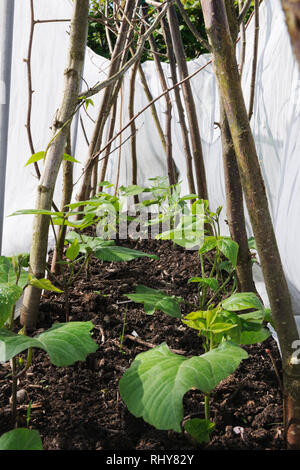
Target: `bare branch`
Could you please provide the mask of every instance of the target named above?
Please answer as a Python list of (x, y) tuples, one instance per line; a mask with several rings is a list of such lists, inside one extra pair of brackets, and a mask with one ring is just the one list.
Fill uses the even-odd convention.
[(181, 0), (175, 0), (178, 8), (186, 24), (195, 37), (202, 46), (210, 52), (211, 48), (209, 44), (199, 33), (190, 20), (181, 2)]
[(146, 3), (152, 6), (159, 8), (163, 5), (162, 3), (152, 0), (146, 0)]
[[(27, 118), (25, 127), (27, 131), (29, 145), (31, 153), (34, 154), (35, 152), (32, 135), (31, 128), (32, 97), (34, 91), (32, 88), (32, 79), (31, 62), (32, 50), (34, 34), (35, 24), (38, 22), (35, 20), (34, 9), (34, 4), (32, 0), (30, 2), (30, 8), (31, 24), (30, 29), (28, 50), (27, 57), (24, 61), (27, 66), (27, 71), (28, 93), (28, 97)], [(34, 162), (34, 166), (37, 178), (40, 179), (41, 175), (38, 164), (37, 162)], [(58, 209), (54, 201), (52, 201), (52, 207), (57, 211)]]
[[(27, 66), (27, 71), (28, 93), (28, 101), (26, 127), (29, 145), (31, 153), (34, 154), (35, 152), (32, 135), (31, 128), (31, 122), (32, 100), (32, 96), (34, 92), (32, 88), (32, 81), (31, 62), (32, 50), (34, 31), (35, 25), (33, 0), (30, 0), (30, 7), (31, 23), (29, 39), (28, 51), (27, 58), (23, 60)], [(34, 165), (35, 171), (38, 179), (40, 179), (41, 174), (37, 162), (35, 162)]]
[[(245, 24), (243, 21), (240, 25), (240, 38), (241, 42), (240, 57), (240, 62), (239, 67), (240, 75), (242, 76), (245, 61), (246, 45), (246, 31)], [(242, 10), (243, 4), (244, 3), (243, 0), (239, 0), (239, 14)]]
[(48, 19), (44, 20), (35, 20), (35, 24), (51, 23), (58, 22), (69, 22), (72, 20), (70, 19)]
[[(164, 95), (166, 104), (165, 111), (165, 132), (166, 152), (167, 166), (168, 170), (169, 184), (173, 186), (176, 182), (175, 167), (172, 154), (172, 145), (171, 130), (172, 110), (172, 106), (171, 99), (168, 93)], [(163, 91), (168, 88), (168, 86), (164, 71), (162, 67), (161, 62), (158, 57), (155, 53), (157, 49), (156, 43), (153, 35), (150, 35), (149, 40), (150, 48), (152, 53), (156, 68), (157, 72), (161, 85)]]
[(131, 66), (139, 59), (143, 52), (145, 43), (151, 34), (155, 29), (165, 14), (168, 9), (170, 5), (175, 0), (166, 0), (164, 8), (161, 11), (156, 17), (154, 22), (144, 35), (140, 37), (140, 42), (134, 55), (119, 71), (109, 78), (100, 83), (92, 88), (83, 92), (80, 96), (90, 97), (96, 94), (106, 87), (110, 85), (124, 75)]
[[(134, 120), (135, 120), (157, 101), (163, 97), (167, 93), (168, 93), (186, 81), (191, 79), (210, 64), (213, 62), (210, 59), (208, 62), (188, 76), (178, 82), (171, 87), (161, 93), (161, 94), (149, 101), (147, 105), (143, 108), (136, 114), (135, 114), (133, 118), (129, 120), (125, 126), (119, 131), (105, 144), (105, 146), (91, 156), (89, 163), (103, 153), (112, 143), (114, 141), (129, 127)], [(88, 165), (86, 165), (81, 175), (74, 184), (75, 187), (78, 183), (84, 175), (88, 168)], [(100, 161), (103, 160), (105, 156), (98, 160)]]
[(250, 98), (248, 116), (250, 121), (253, 113), (254, 103), (255, 92), (256, 76), (257, 65), (258, 51), (259, 29), (259, 0), (255, 0), (254, 5), (255, 3), (255, 25), (253, 53), (252, 74), (251, 80), (250, 91)]
[(243, 21), (251, 5), (252, 1), (253, 0), (247, 0), (240, 13), (238, 18), (238, 22), (240, 25)]
[[(134, 166), (135, 166), (137, 170), (136, 153), (136, 148), (135, 144), (136, 140), (136, 136), (137, 130), (135, 126), (134, 127), (134, 132), (135, 133), (130, 136), (131, 139), (132, 151), (133, 149), (132, 156), (133, 163), (132, 168), (132, 184), (136, 184), (136, 176), (134, 168)], [(115, 195), (117, 194), (119, 183), (121, 168), (122, 144), (123, 146), (122, 138), (122, 134), (120, 134), (119, 145), (119, 147), (115, 150), (119, 149), (118, 156), (118, 160), (117, 173), (115, 185)], [(124, 127), (123, 126), (123, 90), (122, 83), (120, 90), (120, 113), (119, 117), (120, 121), (120, 128)], [(136, 73), (136, 64), (134, 68), (133, 75), (137, 74)], [(132, 145), (132, 142), (134, 142), (134, 145)], [(139, 63), (138, 61), (137, 64)]]
[[(110, 35), (110, 29), (108, 25), (108, 21), (106, 18), (105, 24), (105, 32), (109, 48), (110, 53), (112, 56), (113, 51), (113, 47)], [(108, 15), (108, 2), (106, 2), (105, 5), (105, 14), (107, 18)]]
[(163, 91), (160, 95), (156, 97), (151, 101), (141, 110), (131, 119), (128, 122), (114, 137), (107, 142), (103, 148), (93, 155), (93, 158), (97, 158), (101, 153), (105, 151), (108, 146), (111, 145), (112, 142), (118, 138), (121, 133), (122, 133), (131, 125), (132, 121), (136, 120), (138, 117), (157, 101), (175, 88), (181, 85), (185, 82), (191, 79), (195, 76), (212, 62), (212, 60), (209, 60), (209, 61), (197, 70), (188, 76), (178, 82), (174, 85), (170, 87)]

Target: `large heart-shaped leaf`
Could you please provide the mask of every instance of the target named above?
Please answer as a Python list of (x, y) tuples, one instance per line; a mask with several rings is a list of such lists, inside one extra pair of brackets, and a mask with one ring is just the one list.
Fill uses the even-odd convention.
[(42, 349), (48, 353), (52, 363), (57, 366), (68, 366), (77, 361), (84, 361), (87, 355), (96, 351), (98, 347), (96, 343), (91, 339), (90, 331), (93, 327), (92, 322), (69, 322), (67, 323), (55, 324), (48, 330), (34, 337), (31, 337), (15, 334), (4, 328), (0, 330), (0, 362), (5, 362), (28, 348), (37, 348)]
[(174, 243), (186, 249), (190, 250), (194, 248), (199, 246), (202, 238), (197, 235), (195, 235), (195, 231), (191, 229), (191, 230), (186, 229), (184, 232), (180, 229), (177, 229), (168, 231), (159, 234), (154, 238), (165, 240), (173, 240)]
[(207, 278), (193, 277), (188, 280), (188, 283), (198, 283), (203, 287), (207, 287), (211, 289), (215, 292), (219, 289), (219, 284), (217, 280), (213, 278)]
[(264, 326), (254, 322), (242, 322), (242, 329), (240, 337), (240, 344), (245, 345), (247, 345), (259, 343), (264, 341), (272, 335), (271, 331), (267, 328), (264, 327)]
[(81, 253), (86, 253), (87, 249), (91, 249), (93, 251), (99, 248), (115, 245), (113, 240), (103, 240), (102, 238), (89, 236), (82, 234), (80, 234), (74, 231), (70, 231), (66, 236), (66, 240), (70, 243), (72, 243), (76, 240), (78, 241)]
[(202, 245), (204, 236), (203, 220), (199, 217), (191, 215), (183, 215), (175, 228), (171, 230), (166, 231), (156, 236), (157, 239), (169, 240), (173, 240), (177, 244), (187, 249), (192, 249)]
[(216, 237), (212, 236), (206, 236), (199, 250), (199, 253), (202, 254), (206, 253), (212, 250), (216, 247), (217, 243), (217, 241)]
[(135, 259), (143, 257), (148, 257), (154, 259), (160, 259), (155, 255), (153, 255), (136, 250), (130, 249), (125, 247), (115, 246), (109, 246), (101, 248), (95, 250), (94, 254), (98, 259), (109, 262), (126, 262)]
[(145, 313), (152, 315), (156, 310), (160, 310), (172, 317), (181, 318), (181, 312), (179, 303), (182, 302), (182, 298), (168, 295), (162, 290), (156, 290), (142, 285), (138, 285), (136, 289), (136, 294), (126, 294), (125, 296), (137, 303), (143, 303), (144, 307)]
[(208, 443), (210, 439), (210, 434), (214, 429), (216, 424), (208, 420), (198, 418), (194, 418), (185, 422), (184, 427), (185, 431), (189, 433), (198, 443), (204, 443), (202, 442)]
[(235, 325), (237, 327), (229, 331), (229, 335), (232, 341), (241, 345), (247, 345), (262, 342), (268, 338), (271, 334), (270, 330), (264, 326), (263, 322), (265, 318), (263, 311), (257, 311), (245, 314), (237, 314), (233, 312), (223, 311), (220, 317), (227, 322), (232, 322), (233, 326)]
[[(126, 197), (138, 195), (144, 192), (145, 192), (145, 188), (142, 187), (137, 185), (130, 185), (126, 187), (124, 186), (120, 186), (120, 190), (124, 196), (128, 196)], [(149, 193), (149, 190), (148, 191)]]
[[(0, 284), (16, 284), (17, 277), (14, 269), (13, 266), (11, 259), (8, 258), (4, 256), (0, 256)], [(28, 272), (23, 268), (21, 268), (20, 273), (20, 275), (18, 281), (18, 285), (23, 288), (27, 284), (28, 280)]]
[(258, 297), (252, 292), (244, 292), (242, 293), (237, 293), (224, 300), (222, 303), (222, 307), (226, 310), (231, 311), (237, 311), (250, 309), (263, 310), (264, 308)]
[(17, 301), (21, 296), (23, 291), (21, 287), (15, 284), (6, 284), (2, 283), (4, 284), (0, 284), (0, 329), (8, 319), (12, 311), (13, 307)]
[(63, 217), (63, 212), (58, 212), (49, 210), (39, 209), (26, 209), (22, 210), (18, 210), (15, 212), (9, 215), (9, 217), (13, 216), (22, 215), (48, 215), (54, 217)]
[(33, 429), (19, 428), (11, 431), (7, 432), (0, 437), (0, 450), (43, 450), (43, 445), (40, 436), (39, 432)]
[(234, 267), (236, 267), (239, 245), (229, 237), (222, 237), (217, 240), (217, 246), (220, 251), (226, 256)]
[(39, 289), (54, 292), (63, 293), (63, 291), (52, 284), (50, 280), (45, 278), (39, 279), (30, 277), (32, 276), (30, 274), (29, 277), (29, 284)]
[(257, 311), (238, 315), (241, 322), (241, 331), (240, 344), (246, 345), (253, 344), (265, 341), (272, 334), (270, 330), (264, 326), (263, 322), (265, 321), (265, 311)]
[(199, 311), (195, 312), (192, 312), (184, 317), (183, 322), (185, 324), (189, 327), (197, 330), (201, 332), (207, 330), (207, 326), (206, 313), (205, 311)]
[(242, 360), (248, 357), (247, 353), (241, 348), (233, 343), (225, 342), (218, 347), (201, 356), (196, 356), (189, 358), (172, 353), (165, 343), (156, 348), (139, 354), (119, 382), (120, 393), (130, 412), (137, 417), (142, 417), (145, 421), (159, 429), (163, 430), (172, 429), (181, 433), (180, 424), (183, 418), (183, 406), (182, 402), (184, 394), (192, 388), (197, 388), (206, 394), (214, 389), (219, 382), (235, 371)]
[(0, 283), (8, 283), (9, 281), (9, 273), (12, 267), (12, 265), (10, 261), (7, 257), (3, 256), (0, 256)]
[(67, 250), (66, 253), (66, 258), (72, 261), (74, 261), (77, 257), (78, 256), (80, 251), (80, 247), (79, 243), (77, 239), (75, 239), (70, 245)]
[(42, 442), (38, 430), (32, 430), (24, 428), (19, 428), (10, 431), (4, 434), (0, 438), (0, 450), (43, 450)]

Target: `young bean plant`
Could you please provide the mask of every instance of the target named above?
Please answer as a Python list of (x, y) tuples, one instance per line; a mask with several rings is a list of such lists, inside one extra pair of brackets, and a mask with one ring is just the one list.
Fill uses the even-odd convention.
[[(183, 214), (177, 226), (173, 229), (158, 235), (157, 238), (162, 239), (172, 239), (174, 243), (189, 249), (198, 250), (201, 275), (197, 277), (190, 278), (188, 283), (198, 283), (199, 303), (200, 309), (213, 304), (216, 298), (227, 288), (230, 281), (233, 281), (232, 286), (232, 294), (235, 290), (236, 286), (236, 267), (238, 251), (239, 248), (237, 243), (227, 236), (222, 236), (220, 232), (220, 215), (223, 207), (218, 207), (216, 212), (212, 212), (209, 208), (207, 200), (198, 199), (192, 203), (190, 212)], [(208, 300), (208, 293), (210, 289), (214, 295)], [(205, 261), (209, 269), (208, 273), (205, 267)]]
[[(56, 323), (48, 330), (35, 336), (28, 336), (24, 327), (20, 331), (15, 332), (15, 307), (24, 289), (28, 283), (52, 290), (57, 290), (48, 280), (42, 279), (38, 280), (32, 279), (24, 267), (28, 262), (27, 256), (20, 255), (10, 258), (0, 256), (0, 363), (11, 362), (11, 372), (8, 376), (12, 382), (12, 394), (11, 398), (12, 416), (12, 428), (17, 424), (17, 387), (19, 379), (24, 376), (32, 363), (34, 349), (42, 349), (48, 354), (52, 364), (63, 367), (68, 366), (77, 361), (84, 361), (87, 355), (96, 351), (97, 347), (90, 334), (94, 324), (90, 322), (82, 322)], [(25, 363), (21, 354), (27, 350), (27, 356)]]
[[(94, 197), (89, 200), (69, 204), (66, 211), (51, 211), (30, 209), (28, 210), (20, 210), (11, 215), (32, 214), (39, 214), (51, 217), (52, 226), (60, 226), (59, 236), (55, 237), (56, 249), (58, 256), (57, 262), (60, 268), (59, 275), (53, 274), (47, 266), (48, 276), (54, 283), (60, 287), (57, 291), (64, 294), (65, 312), (65, 321), (68, 322), (70, 315), (70, 308), (69, 297), (70, 289), (81, 274), (85, 270), (87, 277), (89, 273), (89, 267), (92, 256), (106, 262), (125, 262), (142, 257), (148, 257), (157, 260), (157, 256), (120, 246), (116, 246), (114, 240), (109, 238), (112, 235), (115, 222), (110, 227), (107, 216), (111, 210), (114, 214), (119, 214), (119, 202), (118, 198), (107, 193), (100, 192)], [(101, 226), (101, 231), (102, 237), (87, 235), (82, 232), (89, 227), (95, 227), (97, 224)], [(47, 289), (47, 283), (53, 287), (49, 279), (31, 281), (31, 284), (42, 289)], [(65, 238), (65, 248), (61, 257), (59, 248), (60, 244), (60, 237), (63, 236), (63, 230), (66, 226), (70, 229)], [(74, 215), (78, 215), (79, 213), (83, 216), (80, 220), (74, 220)], [(79, 207), (83, 209), (80, 212), (76, 211)]]
[[(151, 350), (139, 354), (122, 377), (119, 383), (120, 394), (130, 412), (137, 417), (141, 417), (148, 423), (161, 430), (173, 430), (180, 433), (183, 429), (199, 443), (209, 441), (209, 436), (215, 427), (210, 415), (210, 400), (212, 392), (219, 382), (234, 372), (242, 360), (247, 358), (248, 354), (241, 346), (263, 341), (269, 337), (271, 333), (264, 325), (266, 321), (270, 321), (270, 312), (265, 309), (255, 294), (251, 293), (239, 293), (233, 295), (221, 302), (214, 308), (207, 310), (192, 312), (181, 319), (186, 326), (197, 330), (204, 353), (198, 356), (188, 357), (172, 352), (165, 343)], [(130, 299), (139, 303), (144, 303), (146, 314), (153, 314), (157, 309), (173, 317), (181, 317), (179, 305), (182, 299), (168, 296), (161, 291), (156, 291), (138, 285), (136, 294), (126, 294)], [(186, 391), (197, 388), (204, 394), (204, 411), (197, 418), (184, 420), (184, 413), (182, 401)], [(240, 313), (244, 310), (252, 310), (248, 313)]]
[[(198, 249), (202, 277), (190, 278), (189, 283), (195, 282), (199, 283), (199, 308), (182, 318), (180, 307), (181, 298), (167, 295), (165, 292), (138, 285), (135, 293), (125, 295), (136, 303), (143, 303), (146, 314), (151, 315), (158, 310), (172, 317), (181, 319), (183, 324), (197, 331), (203, 353), (198, 356), (186, 357), (171, 351), (165, 343), (151, 350), (139, 354), (120, 380), (119, 387), (121, 396), (131, 413), (159, 429), (180, 432), (184, 429), (197, 443), (208, 442), (214, 427), (210, 414), (211, 393), (221, 380), (234, 372), (242, 360), (249, 356), (242, 346), (264, 341), (272, 334), (265, 326), (267, 322), (272, 323), (270, 311), (264, 307), (259, 298), (253, 293), (235, 293), (235, 272), (238, 250), (238, 245), (228, 237), (222, 236), (220, 232), (220, 220), (221, 206), (214, 212), (210, 211), (207, 201), (197, 199), (192, 203), (190, 211), (182, 214), (178, 223), (168, 231), (158, 235), (159, 239), (171, 239), (174, 243), (189, 249)], [(199, 412), (199, 417), (185, 420), (182, 401), (186, 391), (197, 388), (204, 394), (204, 413)], [(224, 300), (219, 300), (231, 280), (233, 280), (231, 295)], [(212, 295), (208, 298), (208, 289), (212, 290)], [(210, 269), (205, 271), (205, 265)]]

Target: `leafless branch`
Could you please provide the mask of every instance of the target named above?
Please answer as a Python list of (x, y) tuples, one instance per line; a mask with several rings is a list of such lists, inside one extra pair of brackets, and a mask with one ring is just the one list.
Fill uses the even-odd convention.
[[(27, 131), (28, 139), (30, 150), (32, 154), (36, 153), (34, 147), (31, 129), (31, 124), (32, 102), (32, 96), (34, 92), (32, 88), (32, 81), (31, 62), (34, 33), (36, 21), (34, 15), (34, 5), (33, 0), (30, 0), (30, 11), (31, 23), (29, 37), (29, 41), (27, 57), (24, 61), (27, 66), (27, 71), (28, 93), (28, 98), (27, 117), (25, 126)], [(37, 178), (40, 179), (41, 175), (38, 164), (37, 162), (34, 162), (35, 173)], [(54, 201), (52, 201), (52, 206), (55, 211), (59, 211)]]
[[(149, 101), (147, 105), (143, 108), (136, 114), (135, 114), (133, 118), (129, 120), (125, 126), (119, 131), (106, 143), (104, 147), (99, 150), (99, 151), (92, 155), (91, 159), (95, 159), (109, 147), (112, 143), (114, 141), (129, 127), (134, 120), (135, 120), (157, 101), (163, 97), (167, 93), (168, 93), (186, 81), (191, 79), (195, 76), (210, 64), (213, 62), (210, 59), (208, 62), (188, 76), (183, 79), (175, 84), (171, 87), (161, 93), (161, 94)], [(77, 184), (84, 174), (87, 168), (86, 167), (78, 179), (75, 183), (74, 186)], [(100, 161), (104, 158), (104, 156)]]
[(254, 44), (253, 49), (253, 54), (252, 73), (250, 89), (250, 98), (248, 115), (249, 117), (249, 121), (250, 121), (253, 114), (254, 102), (255, 92), (256, 76), (257, 66), (258, 52), (259, 30), (259, 0), (254, 0), (255, 10), (254, 16), (255, 20)]
[[(246, 49), (246, 31), (245, 24), (243, 21), (240, 25), (240, 38), (241, 42), (240, 49), (240, 62), (239, 66), (240, 76), (242, 76), (244, 66)], [(244, 1), (245, 0), (239, 0), (239, 12), (241, 12), (243, 7)]]
[[(107, 18), (105, 21), (105, 32), (109, 48), (110, 53), (112, 56), (113, 51), (113, 47), (110, 35), (110, 30)], [(108, 15), (108, 2), (106, 2), (105, 5), (105, 12), (106, 18)]]
[(251, 5), (252, 1), (253, 0), (247, 0), (242, 9), (239, 15), (238, 19), (238, 23), (241, 24), (244, 20), (247, 13)]
[[(27, 58), (24, 60), (27, 66), (27, 71), (28, 93), (28, 101), (26, 127), (31, 154), (35, 153), (31, 129), (31, 123), (32, 101), (32, 96), (34, 92), (32, 88), (32, 80), (31, 63), (32, 49), (35, 25), (33, 0), (30, 0), (30, 8), (31, 20), (28, 49)], [(40, 169), (36, 161), (34, 164), (35, 171), (38, 179), (40, 179)]]
[(135, 53), (119, 71), (109, 78), (91, 88), (91, 89), (84, 91), (80, 96), (90, 97), (96, 94), (106, 87), (110, 85), (124, 75), (131, 66), (139, 59), (143, 52), (145, 43), (148, 38), (155, 29), (165, 14), (170, 5), (174, 0), (167, 0), (164, 7), (161, 11), (156, 17), (154, 21), (145, 34), (141, 36), (139, 44)]
[(209, 44), (199, 33), (190, 20), (188, 15), (185, 10), (181, 2), (181, 0), (175, 0), (178, 8), (186, 24), (192, 33), (198, 41), (203, 47), (209, 51), (211, 51), (211, 48)]
[(93, 155), (93, 158), (97, 158), (101, 153), (105, 151), (108, 146), (111, 145), (112, 142), (118, 138), (120, 134), (124, 132), (131, 124), (134, 120), (135, 120), (157, 101), (161, 98), (166, 94), (173, 90), (174, 88), (179, 86), (186, 81), (190, 80), (191, 79), (195, 76), (212, 62), (212, 60), (209, 60), (209, 61), (197, 70), (174, 85), (170, 87), (163, 91), (160, 95), (156, 97), (151, 101), (141, 110), (131, 119), (128, 122), (114, 137), (107, 142), (103, 148)]
[(51, 23), (58, 22), (69, 22), (72, 20), (70, 19), (48, 19), (44, 20), (35, 20), (35, 24)]
[(159, 2), (152, 0), (146, 0), (146, 3), (152, 6), (159, 8), (163, 5), (161, 2)]

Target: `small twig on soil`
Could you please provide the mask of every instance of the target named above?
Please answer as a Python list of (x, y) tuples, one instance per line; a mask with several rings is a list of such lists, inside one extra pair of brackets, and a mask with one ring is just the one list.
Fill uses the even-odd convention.
[(44, 391), (45, 387), (46, 386), (36, 384), (28, 384), (27, 383), (26, 388), (34, 388), (43, 389)]
[(120, 430), (116, 430), (102, 426), (100, 426), (100, 429), (108, 433), (115, 434), (119, 434), (120, 432)]
[(101, 340), (104, 345), (105, 342), (105, 337), (103, 328), (100, 326), (99, 325), (99, 330), (101, 334)]
[[(43, 404), (41, 403), (34, 403), (31, 405), (31, 409), (39, 409), (43, 408)], [(28, 404), (20, 404), (22, 405), (17, 405), (17, 410), (23, 410), (23, 409), (27, 410), (28, 406)], [(11, 406), (7, 406), (1, 409), (5, 413), (11, 413)]]
[[(154, 348), (158, 347), (158, 345), (150, 343), (134, 336), (128, 334), (124, 337), (150, 348)], [(185, 355), (186, 353), (186, 351), (178, 349), (174, 349), (170, 348), (170, 349), (173, 353)]]
[(94, 328), (98, 330), (99, 331), (100, 331), (101, 337), (101, 341), (104, 345), (105, 341), (105, 336), (104, 331), (101, 325), (94, 325)]
[[(191, 413), (183, 418), (182, 423), (183, 424), (189, 420), (196, 417), (201, 417), (201, 413), (199, 411), (197, 412)], [(204, 405), (204, 400), (203, 403)]]
[(279, 372), (272, 354), (270, 350), (271, 349), (265, 349), (265, 351), (268, 355), (270, 358), (275, 371), (276, 376), (279, 384), (280, 389), (283, 395), (283, 386), (281, 378)]

